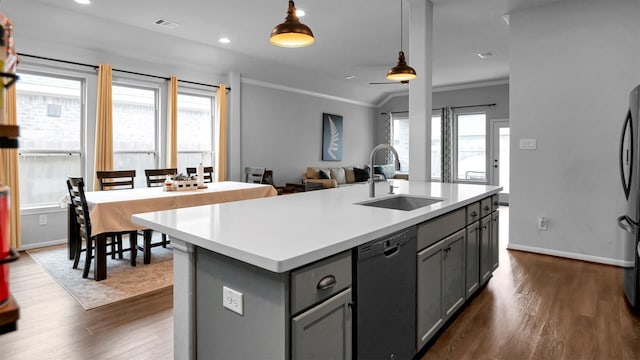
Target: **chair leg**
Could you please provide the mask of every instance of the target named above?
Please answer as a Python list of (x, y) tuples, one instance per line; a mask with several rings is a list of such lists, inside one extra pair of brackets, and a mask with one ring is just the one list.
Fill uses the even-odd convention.
[(118, 250), (118, 257), (119, 259), (123, 259), (123, 247), (122, 238), (122, 234), (118, 234), (117, 236), (116, 234), (117, 241), (116, 239)]
[(93, 255), (93, 239), (88, 239), (87, 242), (86, 246), (85, 259), (85, 264), (82, 277), (84, 278), (88, 278), (88, 276), (91, 264), (91, 260)]
[(152, 230), (149, 229), (144, 231), (144, 237), (143, 258), (143, 263), (146, 264), (150, 264), (151, 256), (151, 246)]
[(167, 235), (163, 233), (162, 234), (162, 241), (161, 243), (163, 248), (166, 248), (167, 243), (168, 243), (167, 239)]
[(80, 238), (79, 237), (77, 246), (75, 248), (74, 258), (73, 269), (77, 269), (78, 267), (79, 262), (82, 249), (82, 239)]
[(130, 250), (131, 262), (131, 266), (136, 266), (137, 248), (137, 232), (130, 232), (129, 235)]

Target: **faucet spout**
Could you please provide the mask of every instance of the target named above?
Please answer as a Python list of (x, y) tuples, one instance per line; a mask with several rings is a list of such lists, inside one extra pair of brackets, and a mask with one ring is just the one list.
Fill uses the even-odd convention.
[(374, 173), (374, 157), (377, 151), (382, 149), (386, 149), (392, 152), (395, 158), (394, 162), (396, 170), (400, 169), (399, 157), (396, 150), (391, 145), (387, 144), (379, 144), (372, 150), (370, 154), (369, 173), (369, 197), (375, 197), (375, 186), (373, 177)]

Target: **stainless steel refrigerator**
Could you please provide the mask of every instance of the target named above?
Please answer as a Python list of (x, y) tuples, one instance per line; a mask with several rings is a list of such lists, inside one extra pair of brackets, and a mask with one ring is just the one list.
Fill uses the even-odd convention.
[(622, 134), (620, 141), (620, 173), (624, 193), (627, 200), (627, 213), (617, 218), (618, 225), (625, 230), (625, 259), (629, 264), (623, 269), (623, 286), (626, 297), (634, 312), (640, 313), (640, 241), (640, 134), (639, 130), (640, 126), (640, 85), (631, 91), (628, 111), (624, 122)]

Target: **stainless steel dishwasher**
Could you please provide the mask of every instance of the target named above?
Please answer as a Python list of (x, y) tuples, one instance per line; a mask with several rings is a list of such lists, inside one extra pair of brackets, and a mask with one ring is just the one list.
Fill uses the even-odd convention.
[(383, 238), (372, 241), (357, 248), (355, 267), (356, 274), (355, 285), (355, 312), (356, 320), (355, 334), (356, 342), (356, 359), (411, 359), (415, 353), (416, 264), (416, 227), (411, 227)]

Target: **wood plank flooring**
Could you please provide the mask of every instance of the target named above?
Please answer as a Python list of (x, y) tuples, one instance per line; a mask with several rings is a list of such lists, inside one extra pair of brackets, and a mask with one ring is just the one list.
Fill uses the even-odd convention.
[[(625, 301), (622, 286), (622, 270), (616, 267), (501, 249), (500, 266), (484, 290), (463, 311), (423, 356), (422, 360), (441, 359), (484, 359), (488, 360), (553, 359), (640, 359), (640, 318), (632, 316)], [(0, 336), (0, 359), (172, 359), (173, 346), (172, 290), (166, 290), (93, 310), (86, 311), (37, 264), (23, 252), (19, 261), (11, 264), (11, 291), (19, 305), (21, 314), (17, 331)], [(507, 224), (508, 210), (501, 213), (501, 225)], [(507, 244), (507, 234), (501, 227), (501, 244)]]

